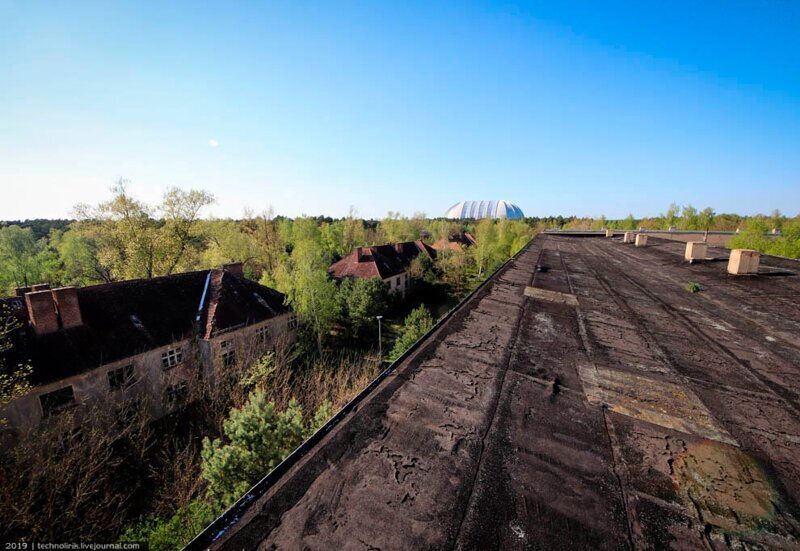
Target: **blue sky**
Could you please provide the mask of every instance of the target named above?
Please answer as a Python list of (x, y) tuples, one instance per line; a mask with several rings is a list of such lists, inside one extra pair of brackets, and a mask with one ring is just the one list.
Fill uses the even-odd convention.
[(118, 177), (129, 178), (133, 195), (155, 203), (166, 186), (204, 188), (218, 197), (208, 214), (236, 217), (247, 207), (257, 212), (271, 205), (277, 213), (344, 215), (352, 204), (362, 216), (381, 217), (388, 211), (437, 215), (461, 199), (509, 199), (530, 215), (569, 214), (612, 217), (656, 215), (674, 202), (725, 212), (800, 212), (800, 8), (798, 0), (671, 2), (558, 2), (546, 3), (450, 2), (45, 2), (0, 0), (0, 219), (67, 216), (75, 202), (100, 202)]

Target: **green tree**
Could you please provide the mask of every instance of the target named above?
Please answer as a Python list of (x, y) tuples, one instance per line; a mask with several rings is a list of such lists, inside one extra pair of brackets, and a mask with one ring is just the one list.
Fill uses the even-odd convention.
[(22, 228), (16, 225), (0, 228), (0, 276), (4, 288), (9, 289), (16, 287), (26, 287), (33, 283), (38, 283), (39, 271), (36, 260), (39, 250), (31, 228)]
[(709, 230), (713, 226), (716, 215), (713, 209), (709, 207), (707, 207), (700, 212), (697, 216), (697, 227), (693, 229), (704, 230)]
[(358, 338), (366, 327), (372, 327), (375, 322), (375, 316), (385, 314), (389, 303), (388, 290), (386, 285), (382, 280), (375, 278), (364, 279), (354, 278), (346, 278), (339, 286), (338, 295), (343, 315), (347, 322), (354, 337)]
[(434, 321), (429, 311), (426, 306), (422, 305), (412, 311), (405, 319), (401, 333), (395, 343), (390, 355), (390, 359), (396, 359), (433, 327)]
[(478, 271), (478, 277), (481, 278), (487, 268), (491, 269), (498, 257), (497, 251), (498, 241), (497, 229), (493, 220), (488, 218), (484, 218), (478, 223), (475, 238), (477, 243), (470, 248)]
[(690, 205), (688, 205), (682, 208), (682, 214), (678, 225), (679, 229), (686, 230), (695, 230), (699, 229), (699, 217), (697, 209)]
[(289, 303), (298, 314), (305, 324), (314, 334), (318, 352), (322, 352), (323, 342), (334, 324), (339, 318), (341, 306), (337, 296), (337, 284), (328, 275), (329, 258), (321, 246), (321, 233), (315, 220), (308, 218), (299, 218), (294, 221), (293, 230), (294, 247), (288, 261), (276, 270), (274, 277), (278, 290), (286, 294)]
[(203, 439), (202, 460), (202, 476), (208, 483), (208, 496), (215, 504), (228, 505), (244, 494), (249, 487), (272, 470), (306, 438), (327, 420), (332, 410), (330, 403), (323, 403), (308, 424), (304, 423), (302, 409), (297, 401), (291, 400), (284, 411), (277, 411), (274, 402), (268, 401), (263, 390), (257, 389), (250, 396), (248, 402), (238, 409), (233, 409), (224, 423), (225, 439)]
[(676, 225), (680, 216), (680, 207), (676, 203), (672, 203), (669, 207), (666, 214), (664, 216), (664, 223), (666, 227), (665, 229)]
[(466, 287), (469, 270), (469, 260), (466, 252), (461, 248), (456, 250), (443, 250), (438, 254), (436, 263), (442, 275), (443, 282), (452, 287), (456, 294), (460, 295)]
[(153, 208), (131, 197), (127, 190), (127, 181), (121, 179), (112, 188), (113, 198), (96, 206), (78, 205), (75, 210), (80, 222), (73, 227), (96, 244), (98, 261), (113, 279), (142, 277), (147, 278), (171, 274), (179, 268), (190, 253), (202, 247), (203, 242), (196, 230), (201, 209), (214, 201), (213, 197), (206, 192), (194, 190), (186, 191), (174, 188), (167, 191), (160, 206)]

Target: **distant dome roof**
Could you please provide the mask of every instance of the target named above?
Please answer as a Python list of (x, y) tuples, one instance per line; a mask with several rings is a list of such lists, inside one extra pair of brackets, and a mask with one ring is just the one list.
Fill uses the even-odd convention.
[(520, 208), (511, 202), (503, 200), (492, 200), (490, 201), (462, 201), (449, 208), (444, 215), (445, 218), (472, 218), (476, 219), (485, 218), (502, 218), (515, 219), (524, 218), (524, 215)]

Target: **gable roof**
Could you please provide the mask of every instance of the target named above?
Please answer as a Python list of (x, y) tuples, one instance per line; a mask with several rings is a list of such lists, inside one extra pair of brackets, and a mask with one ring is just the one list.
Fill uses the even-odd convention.
[(12, 336), (13, 348), (5, 357), (10, 366), (28, 358), (33, 366), (32, 385), (44, 384), (68, 377), (196, 335), (203, 340), (224, 331), (265, 320), (288, 311), (283, 294), (254, 282), (220, 270), (183, 273), (149, 279), (130, 280), (92, 286), (76, 289), (83, 323), (79, 326), (39, 335), (25, 325)]
[(329, 273), (334, 277), (339, 279), (347, 277), (362, 278), (377, 278), (386, 279), (405, 272), (413, 260), (420, 254), (426, 254), (431, 257), (435, 257), (436, 251), (418, 239), (417, 241), (381, 245), (369, 247), (357, 247), (348, 255), (330, 266)]
[(462, 233), (453, 234), (446, 240), (443, 238), (434, 243), (433, 248), (437, 250), (459, 250), (465, 246), (471, 246), (476, 244), (476, 241), (470, 232), (460, 232)]

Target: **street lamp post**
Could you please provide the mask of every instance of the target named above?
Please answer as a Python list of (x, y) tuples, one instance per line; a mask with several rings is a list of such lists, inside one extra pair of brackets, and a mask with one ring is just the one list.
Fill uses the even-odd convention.
[(379, 315), (375, 317), (378, 321), (378, 330), (379, 358), (382, 362), (382, 340), (381, 321), (383, 317), (383, 316)]

